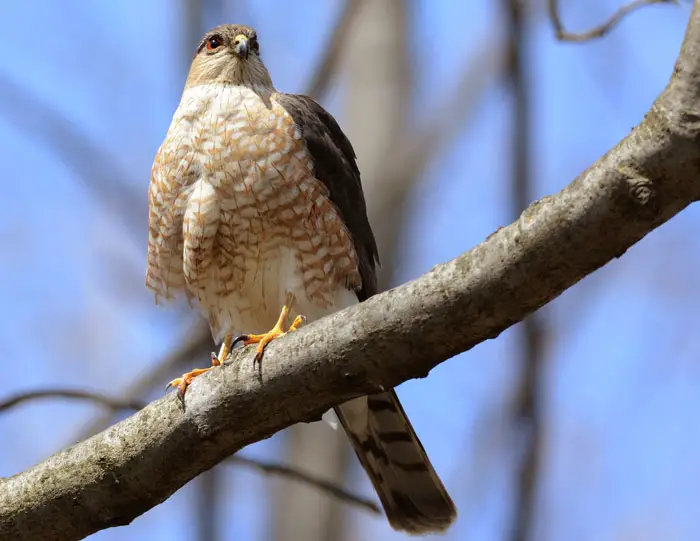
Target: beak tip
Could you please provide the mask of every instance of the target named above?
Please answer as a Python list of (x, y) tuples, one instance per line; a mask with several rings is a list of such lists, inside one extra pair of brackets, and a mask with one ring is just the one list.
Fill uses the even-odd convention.
[(249, 50), (248, 43), (247, 39), (242, 36), (236, 39), (234, 46), (234, 51), (236, 55), (244, 59), (247, 59), (249, 55)]

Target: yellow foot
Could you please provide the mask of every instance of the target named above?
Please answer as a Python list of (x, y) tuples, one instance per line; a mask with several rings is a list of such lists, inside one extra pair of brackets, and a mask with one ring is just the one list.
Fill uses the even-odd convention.
[(265, 347), (274, 340), (288, 333), (296, 330), (306, 321), (304, 316), (298, 315), (286, 331), (284, 329), (289, 312), (290, 301), (288, 300), (287, 304), (283, 305), (281, 313), (275, 326), (269, 331), (263, 334), (256, 335), (254, 334), (246, 335), (248, 334), (241, 335), (235, 338), (232, 343), (232, 348), (236, 343), (241, 342), (245, 345), (258, 344), (254, 361), (260, 363), (263, 356)]
[(195, 369), (182, 375), (181, 377), (174, 379), (167, 384), (166, 390), (172, 387), (178, 390), (178, 397), (184, 405), (184, 396), (187, 389), (193, 379), (209, 371), (214, 367), (222, 365), (224, 361), (231, 351), (233, 337), (230, 335), (226, 335), (221, 346), (218, 356), (213, 352), (211, 354), (211, 362), (212, 366), (208, 368)]

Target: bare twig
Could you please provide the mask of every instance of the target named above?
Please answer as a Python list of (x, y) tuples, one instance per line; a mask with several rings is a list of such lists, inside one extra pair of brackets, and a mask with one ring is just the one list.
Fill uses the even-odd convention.
[(332, 36), (328, 44), (323, 50), (323, 55), (315, 72), (307, 86), (306, 94), (317, 99), (326, 91), (338, 64), (340, 59), (343, 46), (346, 42), (350, 28), (363, 0), (346, 0), (343, 10), (338, 20), (332, 33)]
[(266, 474), (275, 475), (279, 475), (309, 484), (326, 492), (341, 501), (356, 505), (360, 505), (367, 510), (377, 514), (381, 512), (376, 502), (366, 498), (360, 497), (349, 492), (335, 484), (317, 477), (283, 465), (270, 462), (265, 462), (258, 459), (253, 460), (239, 455), (234, 455), (228, 460), (251, 467)]
[[(344, 502), (362, 507), (374, 513), (381, 513), (378, 505), (372, 500), (356, 495), (329, 481), (282, 464), (236, 455), (226, 458), (226, 462), (250, 467), (269, 475), (277, 475), (307, 484), (328, 494)], [(103, 406), (113, 411), (128, 410), (139, 411), (148, 405), (143, 402), (113, 398), (100, 393), (81, 390), (67, 389), (45, 389), (18, 393), (0, 401), (0, 412), (40, 399), (55, 399), (59, 398), (92, 402)]]
[(641, 7), (653, 4), (678, 4), (678, 0), (635, 0), (626, 4), (621, 7), (609, 18), (603, 23), (587, 31), (579, 33), (572, 33), (565, 30), (561, 18), (559, 4), (559, 0), (548, 0), (548, 10), (551, 21), (554, 27), (556, 38), (561, 41), (578, 42), (582, 42), (605, 36), (612, 30), (628, 15)]
[(89, 401), (104, 406), (114, 412), (126, 410), (138, 410), (144, 408), (146, 403), (130, 399), (118, 398), (113, 398), (99, 393), (82, 390), (72, 389), (44, 389), (17, 393), (5, 399), (0, 401), (0, 413), (28, 402), (43, 399), (55, 399), (60, 398), (83, 401)]

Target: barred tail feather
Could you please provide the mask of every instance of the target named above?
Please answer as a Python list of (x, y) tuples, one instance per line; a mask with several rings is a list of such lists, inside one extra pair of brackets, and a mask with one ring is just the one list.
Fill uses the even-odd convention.
[(437, 474), (409, 421), (394, 391), (354, 399), (334, 408), (363, 467), (367, 473), (379, 497), (391, 526), (395, 529), (417, 534), (443, 531), (455, 520), (457, 512), (454, 504)]

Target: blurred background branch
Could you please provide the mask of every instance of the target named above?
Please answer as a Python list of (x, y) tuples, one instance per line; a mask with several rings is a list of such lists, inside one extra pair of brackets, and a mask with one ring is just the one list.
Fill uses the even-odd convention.
[(678, 0), (635, 0), (625, 4), (614, 12), (609, 18), (602, 23), (586, 31), (578, 33), (568, 32), (565, 28), (560, 13), (559, 0), (547, 0), (547, 4), (551, 22), (554, 28), (556, 37), (559, 41), (580, 42), (587, 41), (605, 36), (611, 31), (627, 16), (638, 9), (654, 4), (678, 4)]
[[(521, 462), (516, 470), (514, 509), (514, 522), (511, 534), (512, 541), (526, 541), (530, 539), (539, 474), (539, 464), (542, 454), (542, 422), (540, 394), (541, 374), (545, 357), (544, 345), (547, 341), (543, 319), (544, 308), (522, 320), (517, 329), (517, 341), (521, 365), (520, 378), (515, 388), (513, 407), (513, 418), (517, 434), (524, 436), (515, 440), (524, 443)], [(512, 116), (510, 127), (511, 136), (507, 155), (511, 156), (511, 215), (516, 218), (536, 198), (532, 184), (532, 171), (530, 142), (533, 134), (531, 109), (530, 82), (526, 59), (529, 42), (526, 4), (520, 0), (503, 0), (506, 34), (509, 38), (508, 49), (508, 68), (505, 75), (505, 83), (510, 96)]]
[(319, 100), (324, 95), (336, 72), (342, 56), (342, 52), (351, 31), (354, 20), (364, 0), (344, 0), (344, 6), (329, 40), (327, 45), (322, 50), (320, 62), (307, 86), (305, 93)]
[(130, 233), (135, 240), (140, 237), (146, 226), (147, 204), (142, 195), (129, 188), (125, 181), (127, 174), (121, 171), (122, 167), (114, 157), (97, 143), (94, 138), (83, 132), (78, 124), (59, 112), (41, 96), (4, 73), (0, 72), (0, 105), (3, 119), (34, 140), (43, 142), (47, 148), (56, 153), (62, 163), (71, 169), (76, 178), (80, 181), (99, 207)]

